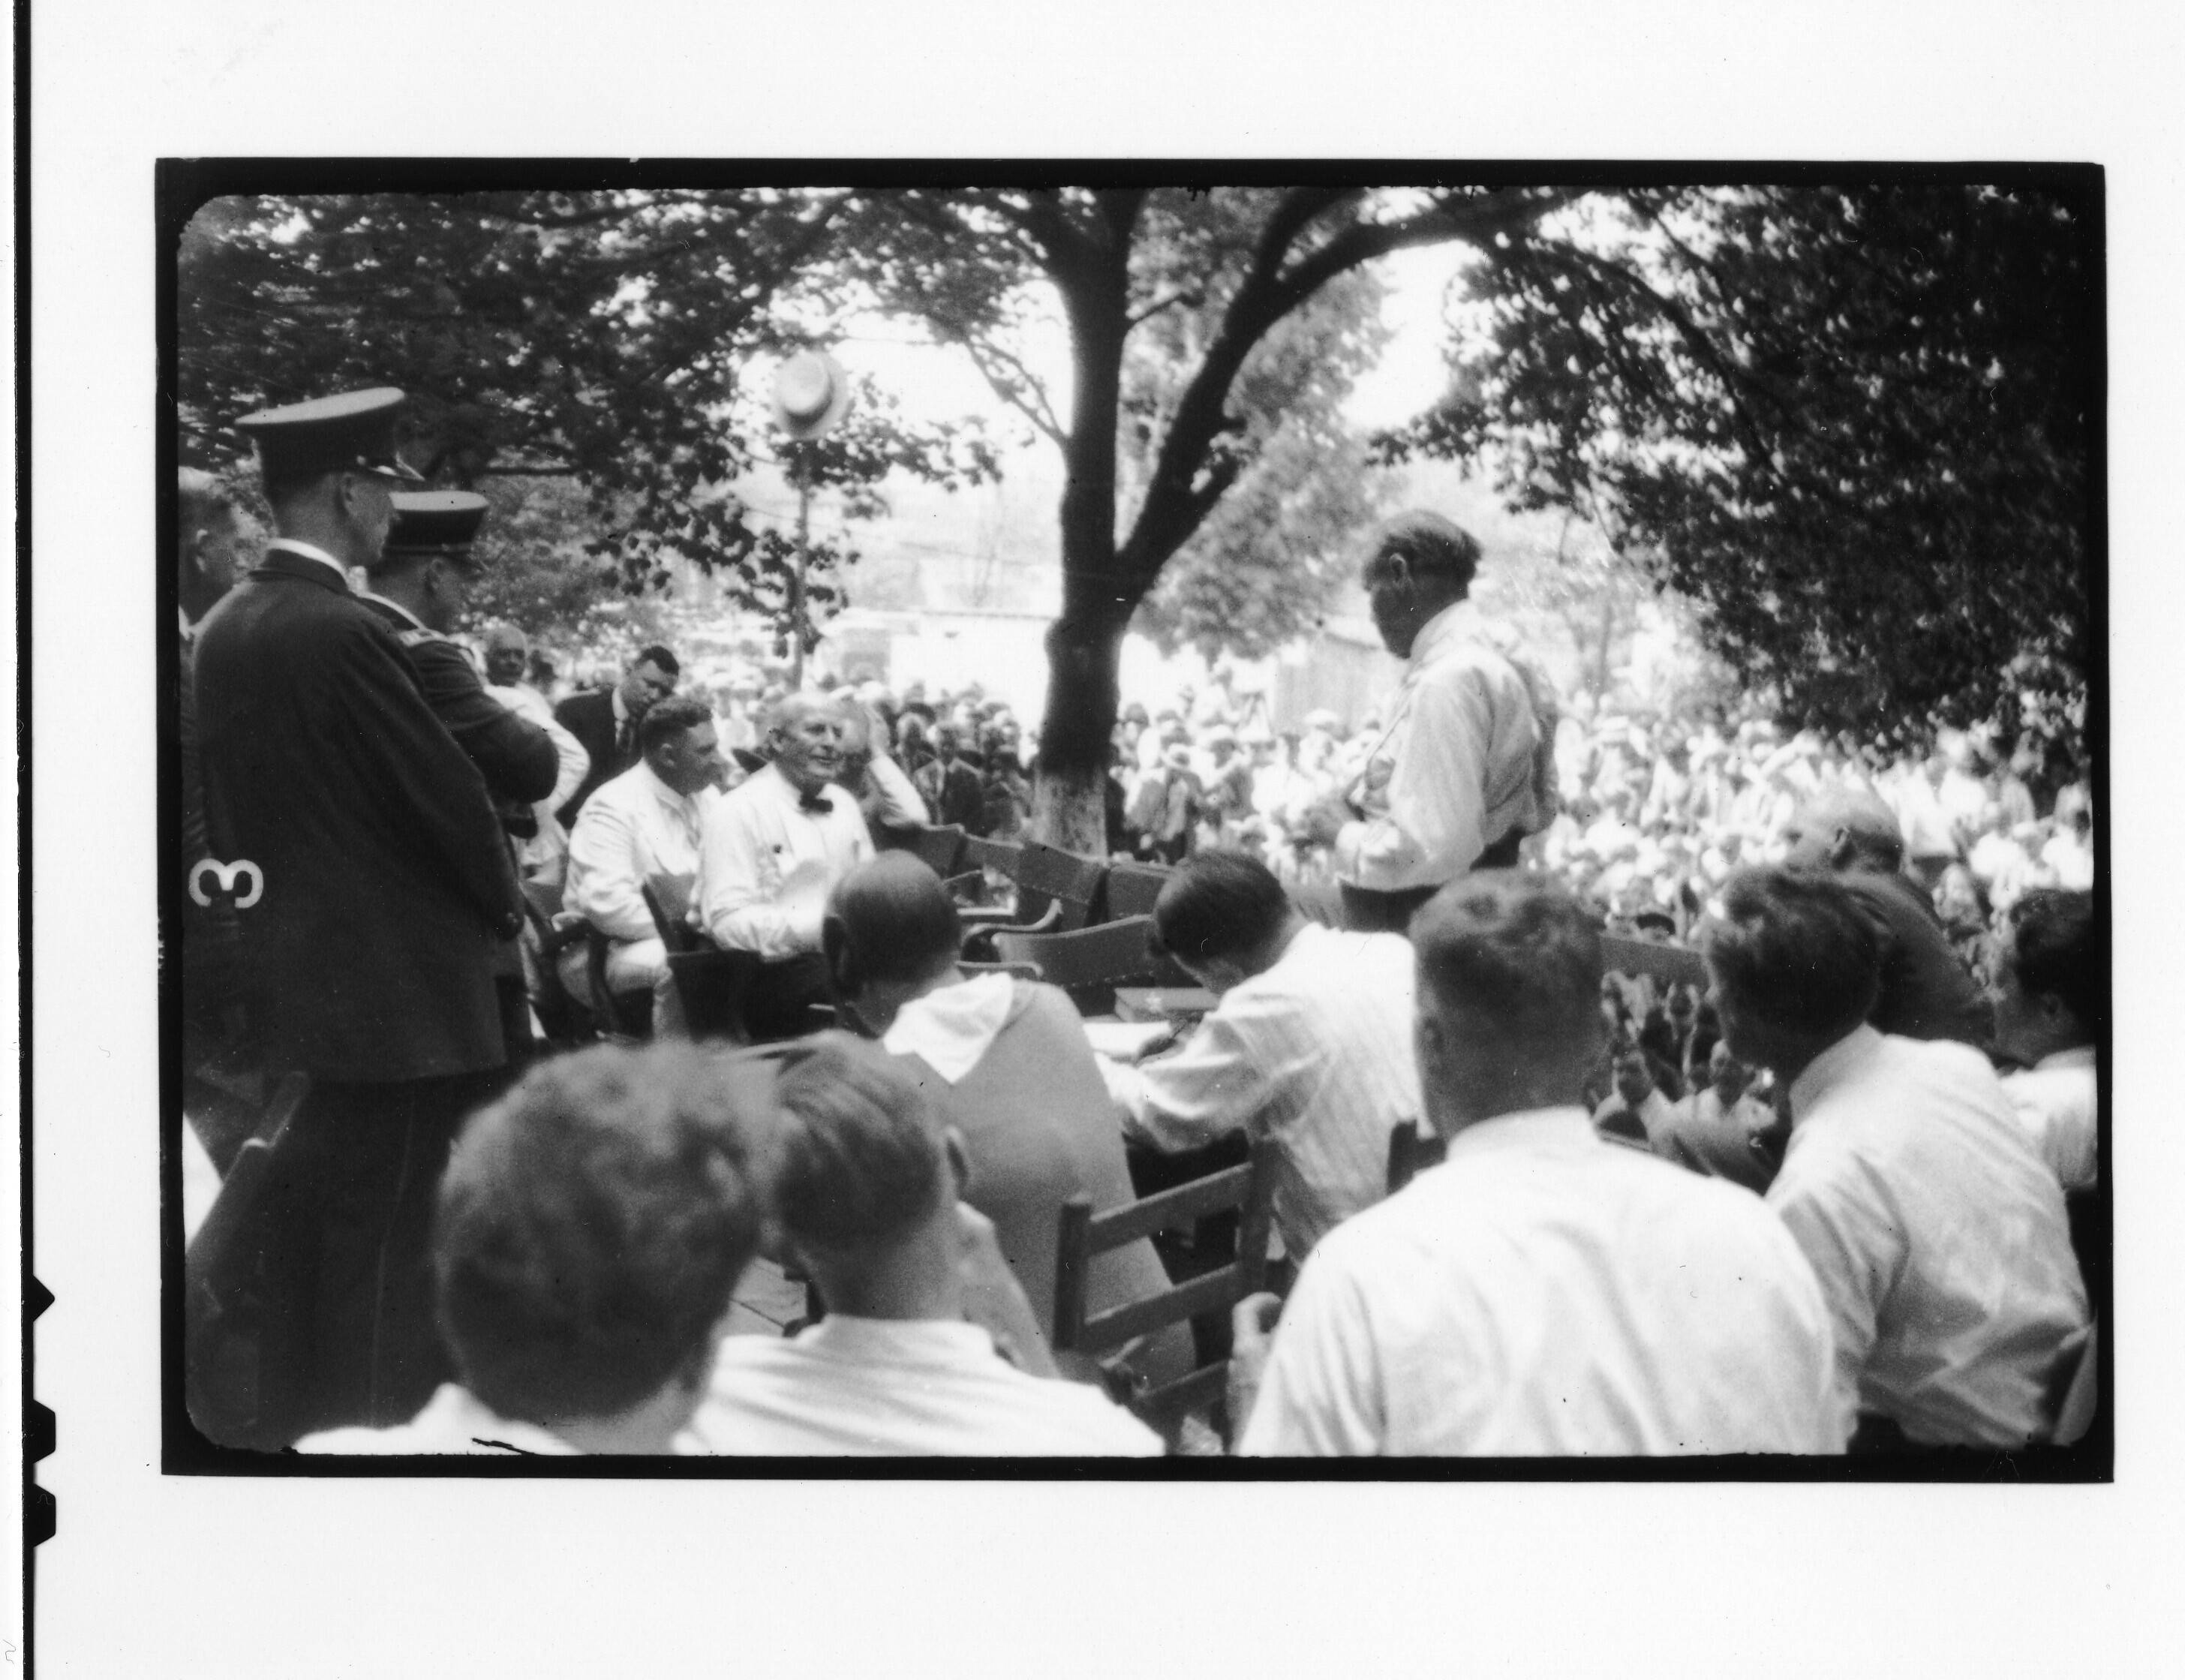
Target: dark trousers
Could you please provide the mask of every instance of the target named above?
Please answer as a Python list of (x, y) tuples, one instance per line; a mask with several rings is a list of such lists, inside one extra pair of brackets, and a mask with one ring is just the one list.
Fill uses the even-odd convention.
[(506, 1069), (390, 1084), (316, 1083), (271, 1164), (260, 1216), (267, 1305), (260, 1348), (261, 1411), (268, 1433), (290, 1440), (316, 1430), (359, 1424), (383, 1428), (410, 1420), (453, 1370), (436, 1331), (429, 1247), (435, 1197), (453, 1140), (467, 1117), (506, 1087)]
[[(1406, 933), (1412, 917), (1440, 890), (1437, 885), (1390, 891), (1366, 889), (1345, 882), (1340, 884), (1345, 926), (1351, 930)], [(1513, 829), (1485, 850), (1471, 866), (1471, 873), (1517, 867), (1523, 835)]]
[(754, 1041), (767, 1042), (799, 1036), (811, 1029), (807, 1013), (812, 1006), (831, 1004), (832, 996), (825, 960), (819, 953), (807, 953), (766, 963), (751, 986), (745, 1002), (745, 1022)]

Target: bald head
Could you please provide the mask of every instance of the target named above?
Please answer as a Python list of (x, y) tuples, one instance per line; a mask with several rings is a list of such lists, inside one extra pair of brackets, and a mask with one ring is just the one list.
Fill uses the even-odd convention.
[(511, 624), (504, 622), (493, 624), (488, 628), (483, 638), (484, 663), (489, 681), (499, 686), (512, 686), (522, 681), (528, 665), (529, 647), (524, 633)]
[(824, 695), (800, 692), (785, 695), (774, 710), (767, 739), (776, 769), (802, 793), (815, 794), (842, 771), (846, 756), (847, 722), (843, 707)]
[(1902, 866), (1904, 846), (1901, 827), (1894, 812), (1875, 795), (1853, 787), (1833, 787), (1822, 790), (1800, 805), (1781, 833), (1786, 867), (1842, 871), (1859, 868), (1893, 872)]

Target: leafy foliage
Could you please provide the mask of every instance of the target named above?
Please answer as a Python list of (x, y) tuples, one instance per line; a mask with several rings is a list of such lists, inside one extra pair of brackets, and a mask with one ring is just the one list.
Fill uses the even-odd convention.
[[(842, 294), (840, 273), (826, 260), (850, 194), (747, 189), (226, 198), (202, 206), (178, 251), (179, 402), (186, 455), (217, 467), (248, 452), (230, 423), (241, 412), (347, 387), (394, 383), (412, 393), (405, 455), (436, 482), (468, 486), (498, 475), (565, 475), (584, 489), (588, 549), (626, 591), (660, 587), (673, 556), (731, 574), (747, 605), (779, 611), (785, 600), (791, 542), (748, 510), (730, 487), (768, 455), (766, 390), (745, 388), (747, 370), (823, 332)], [(891, 468), (953, 484), (993, 477), (997, 463), (978, 432), (908, 427), (893, 405), (868, 388), (848, 423), (806, 450), (814, 483), (841, 492), (852, 516), (881, 511), (879, 484)], [(813, 546), (814, 606), (833, 598), (824, 575), (855, 557), (847, 547)]]
[(1452, 398), (1388, 449), (1495, 460), (1517, 505), (1597, 508), (1663, 580), (1696, 602), (1700, 630), (1752, 686), (1771, 689), (1796, 722), (1886, 740), (1993, 717), (2009, 727), (2083, 689), (2090, 656), (2088, 432), (2098, 360), (2088, 207), (2064, 191), (1893, 185), (1876, 187), (1636, 190), (1512, 234), (1472, 278), (1484, 319), (1461, 351)]

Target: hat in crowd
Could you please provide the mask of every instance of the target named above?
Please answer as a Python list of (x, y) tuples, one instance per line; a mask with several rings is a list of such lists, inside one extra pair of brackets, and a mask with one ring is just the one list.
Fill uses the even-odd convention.
[(1333, 734), (1340, 728), (1339, 719), (1332, 710), (1320, 709), (1308, 713), (1304, 720), (1307, 728), (1322, 729)]
[(394, 517), (383, 549), (383, 559), (439, 555), (467, 561), (489, 506), (484, 496), (458, 489), (399, 493), (393, 495)]
[(1204, 745), (1210, 748), (1225, 744), (1233, 747), (1238, 743), (1236, 730), (1226, 724), (1217, 724), (1204, 731), (1202, 738)]
[(422, 483), (422, 476), (399, 459), (394, 444), (394, 419), (407, 400), (404, 393), (394, 388), (372, 388), (254, 412), (239, 418), (234, 425), (255, 444), (262, 469), (268, 477), (295, 479), (351, 470), (397, 481)]
[(794, 440), (805, 441), (819, 437), (832, 428), (846, 413), (851, 400), (851, 388), (843, 368), (831, 355), (818, 351), (804, 351), (789, 359), (777, 372), (774, 388), (773, 416), (775, 425)]
[(1171, 766), (1180, 768), (1188, 768), (1191, 762), (1189, 748), (1179, 742), (1168, 746), (1165, 754), (1165, 760)]

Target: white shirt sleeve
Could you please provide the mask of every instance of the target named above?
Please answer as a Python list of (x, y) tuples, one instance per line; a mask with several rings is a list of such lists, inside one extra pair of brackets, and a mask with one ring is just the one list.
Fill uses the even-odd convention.
[(1318, 1250), (1306, 1263), (1281, 1315), (1261, 1387), (1238, 1450), (1246, 1456), (1378, 1456), (1386, 1436), (1385, 1408), (1378, 1364), (1368, 1331), (1368, 1305), (1355, 1278), (1330, 1265)]
[[(1493, 718), (1489, 694), (1477, 672), (1461, 663), (1449, 670), (1422, 673), (1386, 750), (1394, 760), (1386, 788), (1386, 811), (1344, 827), (1334, 846), (1338, 876), (1361, 886), (1385, 890), (1444, 884), (1470, 866), (1487, 844), (1482, 830)], [(1368, 759), (1369, 784), (1374, 763)]]
[(885, 753), (875, 753), (870, 762), (869, 772), (874, 786), (881, 796), (877, 817), (883, 825), (893, 828), (925, 827), (930, 820), (926, 805), (907, 773)]
[(1137, 1066), (1115, 1069), (1109, 1085), (1122, 1112), (1125, 1135), (1167, 1152), (1195, 1148), (1246, 1123), (1261, 1112), (1267, 1097), (1269, 1058), (1254, 1053), (1247, 1030), (1232, 1012), (1220, 1007), (1202, 1020), (1179, 1051)]
[(795, 821), (774, 806), (772, 790), (755, 779), (737, 793), (713, 802), (704, 817), (696, 896), (701, 924), (717, 944), (776, 960), (819, 950), (826, 899), (834, 882), (873, 855), (872, 843), (853, 801), (840, 790), (829, 796), (835, 805), (824, 822)]
[(1857, 1417), (1861, 1377), (1876, 1341), (1880, 1307), (1897, 1280), (1908, 1257), (1906, 1234), (1869, 1186), (1824, 1173), (1800, 1172), (1793, 1161), (1787, 1164), (1766, 1197), (1797, 1242), (1817, 1279), (1828, 1311), (1836, 1360), (1831, 1408), (1844, 1439), (1849, 1439)]
[(617, 801), (597, 793), (585, 803), (571, 836), (563, 902), (612, 939), (632, 942), (657, 937), (657, 930), (642, 896), (642, 885), (650, 868), (650, 856), (632, 812)]

